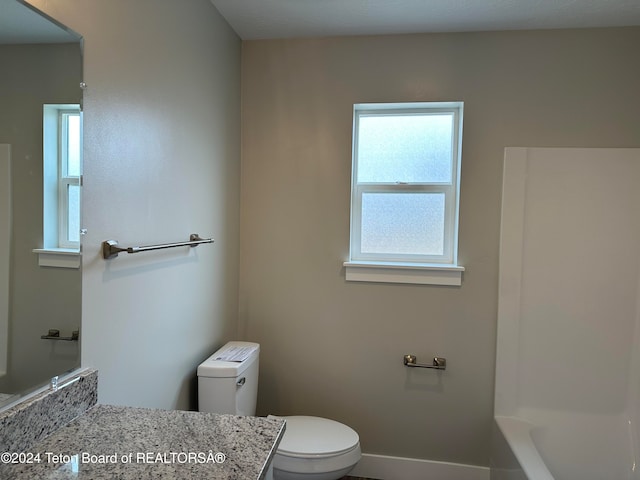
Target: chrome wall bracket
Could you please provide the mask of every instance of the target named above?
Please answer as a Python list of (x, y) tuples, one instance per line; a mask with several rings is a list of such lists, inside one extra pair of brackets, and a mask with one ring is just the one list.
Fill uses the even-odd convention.
[(417, 359), (415, 355), (406, 354), (408, 355), (404, 355), (404, 365), (408, 367), (430, 368), (431, 369), (446, 370), (446, 358), (440, 357), (434, 357), (431, 365), (425, 364), (421, 364), (417, 363)]

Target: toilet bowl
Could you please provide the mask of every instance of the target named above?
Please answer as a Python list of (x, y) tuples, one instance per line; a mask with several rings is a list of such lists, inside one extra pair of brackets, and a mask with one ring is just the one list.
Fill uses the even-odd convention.
[[(344, 476), (357, 464), (361, 457), (361, 452), (358, 434), (348, 426), (330, 419), (308, 416), (285, 416), (276, 418), (283, 418), (286, 422), (286, 428), (273, 460), (273, 480), (337, 480)], [(251, 342), (229, 342), (197, 367), (199, 411), (205, 412), (240, 415), (255, 415), (259, 364), (259, 345)]]
[(287, 416), (275, 418), (284, 418), (286, 422), (285, 434), (276, 452), (273, 462), (274, 480), (295, 480), (301, 478), (319, 480), (336, 480), (347, 474), (360, 461), (361, 453), (358, 434), (351, 428), (341, 423), (328, 419), (309, 416)]

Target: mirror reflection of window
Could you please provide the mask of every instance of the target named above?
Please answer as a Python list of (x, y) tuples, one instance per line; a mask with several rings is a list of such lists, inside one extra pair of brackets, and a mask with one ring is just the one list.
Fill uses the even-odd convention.
[(80, 130), (81, 126), (79, 106), (76, 111), (60, 111), (60, 141), (61, 149), (58, 187), (59, 191), (59, 220), (60, 224), (59, 235), (59, 247), (79, 248), (80, 236), (80, 155), (81, 149), (80, 143), (81, 135)]
[[(0, 151), (10, 149), (12, 159), (11, 170), (0, 172), (0, 194), (10, 201), (5, 218), (0, 219), (0, 410), (3, 404), (2, 394), (10, 395), (9, 400), (48, 383), (50, 378), (80, 366), (80, 342), (59, 342), (40, 338), (51, 329), (58, 329), (64, 337), (81, 328), (82, 271), (77, 220), (60, 229), (57, 213), (44, 212), (58, 207), (60, 193), (58, 189), (58, 148), (64, 144), (55, 139), (59, 114), (55, 110), (51, 120), (54, 139), (46, 152), (54, 165), (45, 165), (43, 158), (43, 104), (68, 104), (75, 113), (69, 123), (71, 139), (77, 131), (78, 106), (82, 101), (82, 40), (80, 35), (68, 29), (24, 0), (0, 0)], [(76, 154), (71, 166), (69, 185), (65, 190), (70, 207), (68, 218), (79, 219), (80, 179), (73, 168), (82, 167), (82, 157)], [(60, 248), (59, 232), (66, 232), (70, 240), (76, 240), (75, 248)], [(10, 267), (3, 276), (2, 257)], [(43, 179), (55, 179), (43, 187)], [(49, 233), (42, 233), (46, 221)], [(30, 248), (36, 257), (27, 253)]]
[(44, 248), (79, 249), (80, 239), (80, 189), (82, 121), (79, 105), (48, 105), (43, 106), (44, 146)]

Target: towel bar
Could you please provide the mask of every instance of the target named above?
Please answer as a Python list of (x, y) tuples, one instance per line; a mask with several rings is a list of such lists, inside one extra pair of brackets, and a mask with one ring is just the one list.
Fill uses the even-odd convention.
[(117, 241), (113, 240), (107, 240), (102, 242), (102, 255), (104, 259), (109, 259), (117, 257), (120, 252), (125, 252), (131, 254), (154, 250), (164, 249), (184, 246), (195, 247), (200, 244), (207, 243), (211, 243), (215, 242), (212, 238), (206, 239), (201, 238), (198, 234), (191, 234), (189, 241), (154, 245), (129, 247), (119, 247)]

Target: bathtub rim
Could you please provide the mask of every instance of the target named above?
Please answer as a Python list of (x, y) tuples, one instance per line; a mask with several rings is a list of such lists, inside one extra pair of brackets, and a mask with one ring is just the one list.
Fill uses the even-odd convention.
[(516, 458), (525, 474), (529, 480), (555, 480), (539, 453), (531, 435), (531, 431), (537, 426), (521, 418), (509, 416), (495, 415), (494, 419), (513, 454)]

